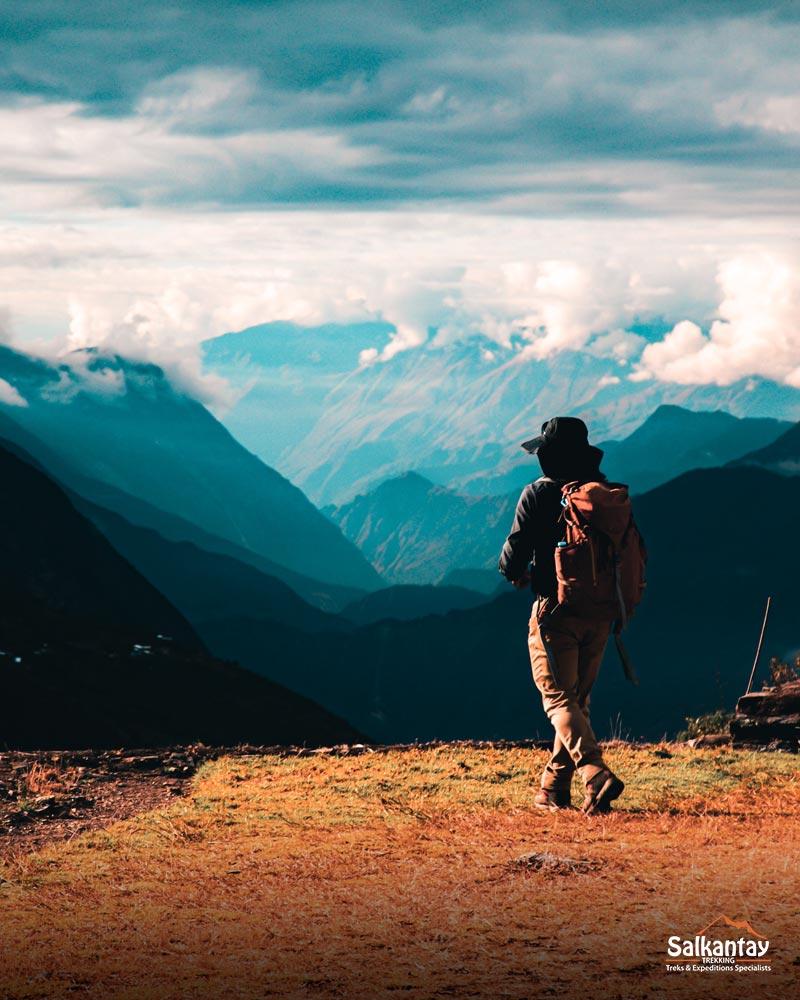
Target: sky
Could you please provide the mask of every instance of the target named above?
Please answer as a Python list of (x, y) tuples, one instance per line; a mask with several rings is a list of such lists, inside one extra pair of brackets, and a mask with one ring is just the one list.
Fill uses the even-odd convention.
[(66, 349), (102, 343), (157, 359), (191, 353), (202, 339), (271, 320), (355, 322), (380, 316), (398, 329), (384, 352), (364, 350), (361, 364), (384, 364), (402, 350), (480, 333), (504, 345), (521, 336), (530, 358), (601, 345), (631, 361), (631, 378), (723, 384), (753, 373), (800, 387), (800, 56), (800, 6), (796, 2), (672, 0), (585, 2), (401, 2), (397, 0), (277, 0), (273, 2), (21, 0), (5, 6), (0, 46), (0, 337), (25, 349)]

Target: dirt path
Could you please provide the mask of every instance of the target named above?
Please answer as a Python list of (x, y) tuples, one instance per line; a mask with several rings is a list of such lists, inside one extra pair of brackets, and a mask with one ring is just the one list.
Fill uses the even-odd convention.
[(197, 748), (172, 748), (152, 751), (13, 751), (0, 754), (0, 858), (35, 850), (52, 841), (69, 840), (83, 832), (103, 827), (141, 812), (155, 808), (184, 793), (184, 789), (204, 756)]

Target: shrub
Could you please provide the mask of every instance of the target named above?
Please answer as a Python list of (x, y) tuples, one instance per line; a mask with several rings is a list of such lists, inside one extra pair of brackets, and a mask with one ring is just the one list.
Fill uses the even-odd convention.
[(680, 742), (696, 738), (700, 736), (727, 732), (729, 724), (734, 716), (731, 712), (721, 708), (694, 718), (690, 717), (685, 718), (687, 728), (677, 734), (676, 739)]
[(795, 657), (793, 664), (786, 663), (776, 656), (772, 658), (769, 665), (770, 681), (764, 684), (765, 687), (772, 686), (780, 686), (785, 683), (800, 679), (800, 655)]

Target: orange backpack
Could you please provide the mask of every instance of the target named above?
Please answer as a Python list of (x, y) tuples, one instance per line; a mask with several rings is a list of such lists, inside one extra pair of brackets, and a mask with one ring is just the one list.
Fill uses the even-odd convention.
[[(568, 607), (583, 617), (614, 621), (616, 636), (624, 627), (643, 597), (647, 551), (634, 520), (627, 486), (619, 483), (575, 481), (562, 486), (563, 517), (566, 524), (566, 537), (556, 546), (555, 559), (559, 603)], [(617, 644), (628, 674), (627, 655), (618, 640)]]

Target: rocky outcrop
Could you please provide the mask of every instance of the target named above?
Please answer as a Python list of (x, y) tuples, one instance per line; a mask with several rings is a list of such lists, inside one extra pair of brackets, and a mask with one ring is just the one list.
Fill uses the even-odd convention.
[(781, 685), (744, 695), (737, 703), (735, 716), (731, 723), (731, 734), (734, 747), (765, 746), (772, 748), (796, 751), (800, 745), (800, 680), (794, 680)]

